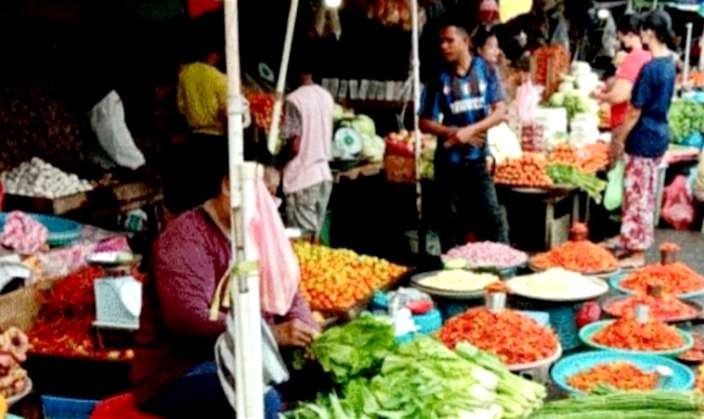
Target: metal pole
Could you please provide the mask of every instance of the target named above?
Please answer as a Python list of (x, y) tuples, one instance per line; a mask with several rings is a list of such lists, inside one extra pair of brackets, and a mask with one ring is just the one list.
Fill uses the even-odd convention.
[(684, 53), (685, 54), (684, 59), (683, 84), (684, 87), (688, 86), (689, 82), (690, 64), (690, 60), (693, 32), (693, 22), (686, 23), (686, 43)]
[(275, 150), (279, 135), (279, 124), (282, 112), (287, 73), (295, 25), (298, 6), (298, 0), (291, 0), (287, 23), (287, 28), (285, 38), (276, 91), (276, 99), (274, 104), (271, 125), (268, 138), (268, 145), (269, 151), (273, 153)]
[(417, 0), (409, 0), (411, 4), (412, 32), (412, 69), (414, 113), (413, 117), (414, 123), (413, 130), (415, 149), (416, 202), (418, 222), (418, 245), (419, 256), (425, 255), (426, 249), (426, 233), (423, 227), (422, 202), (422, 189), (421, 162), (422, 140), (419, 124), (419, 115), (421, 95), (420, 88), (420, 67), (419, 44), (419, 17)]
[[(231, 229), (232, 263), (257, 260), (257, 251), (246, 227), (249, 223), (255, 210), (254, 191), (255, 164), (244, 162), (243, 145), (243, 102), (241, 96), (241, 75), (239, 57), (238, 0), (225, 0), (226, 57), (228, 81), (228, 132), (231, 215)], [(230, 281), (233, 304), (235, 328), (235, 380), (237, 417), (249, 419), (258, 419), (264, 417), (261, 323), (258, 274), (256, 270), (251, 274), (240, 273), (236, 280)]]

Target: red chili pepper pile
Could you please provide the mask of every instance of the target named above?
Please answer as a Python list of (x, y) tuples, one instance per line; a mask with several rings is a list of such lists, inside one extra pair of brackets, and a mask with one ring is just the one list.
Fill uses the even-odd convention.
[(607, 250), (591, 242), (584, 240), (579, 241), (569, 241), (547, 252), (538, 254), (531, 260), (531, 264), (537, 268), (544, 269), (559, 267), (569, 270), (585, 274), (593, 274), (612, 271), (618, 268), (618, 260)]
[(580, 372), (568, 378), (568, 384), (572, 387), (587, 393), (592, 391), (596, 387), (600, 385), (607, 385), (616, 389), (623, 390), (651, 390), (656, 388), (658, 383), (659, 378), (656, 373), (649, 373), (643, 371), (633, 364), (626, 362), (612, 362), (598, 365), (585, 371)]
[(440, 331), (439, 337), (447, 347), (453, 348), (462, 341), (467, 341), (483, 350), (496, 354), (506, 365), (512, 365), (530, 363), (542, 360), (554, 355), (558, 347), (558, 341), (556, 335), (551, 329), (541, 326), (533, 319), (516, 311), (510, 310), (504, 310), (498, 313), (494, 313), (485, 308), (473, 308), (464, 313), (449, 320)]
[(624, 288), (635, 291), (642, 294), (646, 294), (650, 286), (657, 286), (661, 287), (662, 292), (673, 295), (677, 295), (704, 290), (704, 278), (686, 265), (680, 262), (676, 262), (668, 265), (657, 264), (649, 265), (630, 274), (621, 284)]
[(698, 313), (697, 309), (681, 301), (675, 297), (668, 295), (664, 295), (660, 297), (655, 297), (647, 295), (637, 295), (613, 302), (605, 308), (608, 313), (617, 317), (633, 317), (635, 312), (635, 307), (639, 305), (644, 304), (650, 307), (650, 315), (655, 319), (667, 322), (694, 316)]
[[(112, 360), (121, 359), (130, 359), (133, 355), (133, 350), (114, 350), (101, 348), (96, 344), (92, 323), (95, 318), (95, 301), (93, 287), (95, 279), (105, 276), (104, 271), (100, 268), (90, 266), (81, 269), (56, 282), (53, 287), (42, 294), (42, 306), (38, 317), (28, 334), (32, 348), (33, 353), (57, 356), (73, 356)], [(135, 278), (140, 279), (142, 275), (132, 273)]]
[(627, 318), (622, 318), (615, 321), (602, 329), (593, 336), (593, 341), (597, 343), (608, 347), (628, 350), (651, 351), (656, 351), (671, 350), (679, 348), (684, 345), (684, 341), (682, 337), (678, 332), (676, 328), (655, 320), (642, 324), (633, 319)]

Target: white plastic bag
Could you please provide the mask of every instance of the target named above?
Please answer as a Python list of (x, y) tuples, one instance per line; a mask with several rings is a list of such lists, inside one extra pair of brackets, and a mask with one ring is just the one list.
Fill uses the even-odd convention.
[(113, 90), (94, 106), (90, 113), (90, 120), (91, 126), (97, 137), (99, 143), (111, 159), (116, 163), (121, 166), (134, 170), (145, 164), (145, 159), (142, 153), (135, 144), (132, 136), (126, 124), (123, 104), (117, 92)]

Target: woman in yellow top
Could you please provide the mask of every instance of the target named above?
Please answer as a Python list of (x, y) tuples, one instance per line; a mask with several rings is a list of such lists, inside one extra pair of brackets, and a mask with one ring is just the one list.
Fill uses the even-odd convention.
[(164, 174), (164, 198), (166, 207), (171, 215), (176, 216), (200, 204), (212, 191), (204, 191), (202, 179), (209, 171), (208, 151), (226, 141), (227, 113), (227, 76), (217, 68), (224, 56), (216, 46), (203, 51), (198, 61), (182, 65), (179, 72), (176, 99), (178, 110), (183, 116), (190, 132), (184, 140), (172, 142), (168, 147)]
[(217, 51), (208, 52), (202, 62), (194, 62), (182, 66), (179, 76), (179, 81), (177, 95), (178, 109), (184, 116), (190, 128), (194, 134), (214, 136), (224, 136), (227, 118), (227, 76), (217, 68), (222, 60), (222, 54)]

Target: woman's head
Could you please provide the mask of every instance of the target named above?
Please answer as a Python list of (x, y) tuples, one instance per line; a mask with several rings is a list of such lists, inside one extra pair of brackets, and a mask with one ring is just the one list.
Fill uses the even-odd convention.
[(673, 46), (674, 42), (674, 33), (672, 29), (672, 22), (668, 13), (660, 10), (656, 10), (646, 14), (642, 19), (641, 24), (641, 37), (644, 44), (648, 45), (651, 49), (655, 46)]
[(617, 23), (617, 32), (619, 40), (626, 50), (630, 50), (642, 47), (642, 43), (640, 33), (641, 20), (639, 16), (635, 14), (627, 14), (621, 17)]
[(472, 38), (472, 43), (476, 53), (489, 63), (495, 64), (498, 62), (501, 51), (499, 47), (498, 39), (495, 32), (490, 28), (486, 26), (480, 26), (475, 31)]

